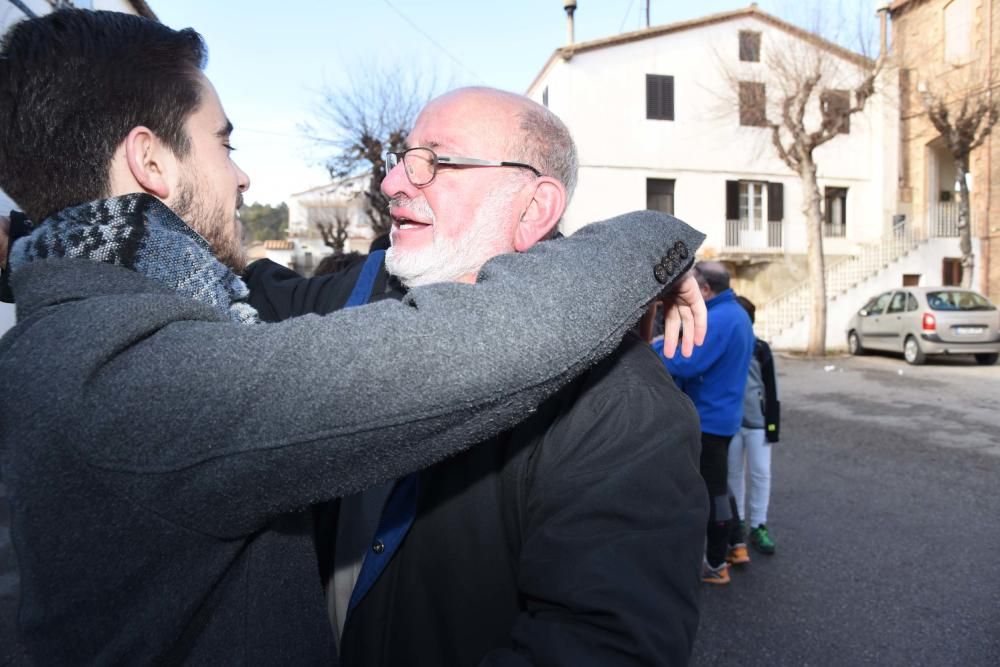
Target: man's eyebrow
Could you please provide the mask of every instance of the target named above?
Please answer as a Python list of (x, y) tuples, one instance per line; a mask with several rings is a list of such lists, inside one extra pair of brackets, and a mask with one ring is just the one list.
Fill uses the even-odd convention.
[(227, 118), (226, 125), (216, 132), (216, 136), (220, 138), (225, 138), (229, 137), (232, 133), (234, 129), (233, 124)]

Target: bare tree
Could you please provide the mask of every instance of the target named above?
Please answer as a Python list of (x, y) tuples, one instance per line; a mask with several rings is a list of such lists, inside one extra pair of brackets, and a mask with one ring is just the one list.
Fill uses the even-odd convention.
[(745, 70), (723, 63), (723, 72), (728, 81), (727, 108), (738, 110), (741, 125), (756, 126), (769, 129), (769, 143), (778, 156), (800, 179), (802, 191), (802, 209), (807, 231), (807, 259), (810, 289), (810, 327), (807, 349), (808, 354), (822, 356), (826, 351), (827, 307), (823, 245), (823, 227), (822, 200), (817, 182), (816, 149), (848, 131), (851, 116), (862, 112), (875, 93), (882, 62), (846, 50), (815, 35), (785, 24), (787, 35), (772, 31), (775, 36), (762, 50), (759, 44), (741, 45), (741, 59), (746, 59), (763, 51), (762, 73), (749, 78)]
[(989, 85), (979, 90), (971, 88), (963, 94), (955, 95), (944, 92), (938, 93), (931, 90), (924, 83), (921, 100), (929, 120), (941, 136), (954, 162), (959, 186), (958, 226), (962, 271), (962, 287), (971, 287), (974, 277), (975, 259), (972, 251), (971, 210), (968, 176), (970, 172), (970, 157), (973, 151), (983, 144), (1000, 118), (1000, 101), (993, 97)]
[(328, 86), (321, 91), (315, 121), (301, 126), (307, 137), (323, 150), (330, 153), (326, 163), (331, 178), (338, 179), (368, 173), (368, 184), (363, 192), (366, 202), (366, 214), (376, 237), (391, 230), (392, 221), (388, 213), (388, 200), (379, 190), (385, 174), (385, 152), (403, 150), (406, 138), (420, 110), (430, 98), (435, 85), (405, 66), (378, 66), (366, 64), (351, 68), (352, 75), (343, 86)]
[(348, 217), (336, 209), (323, 209), (313, 209), (313, 219), (322, 237), (324, 244), (333, 249), (334, 254), (343, 253), (345, 244), (348, 238), (350, 221)]

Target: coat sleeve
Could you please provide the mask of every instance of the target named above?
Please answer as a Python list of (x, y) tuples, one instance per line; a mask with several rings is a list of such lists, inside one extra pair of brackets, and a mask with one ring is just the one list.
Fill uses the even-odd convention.
[(325, 314), (341, 308), (347, 300), (360, 272), (363, 262), (359, 262), (337, 273), (307, 278), (270, 260), (262, 259), (249, 265), (243, 277), (250, 291), (249, 303), (257, 310), (262, 320), (269, 322), (277, 322), (293, 317), (308, 314)]
[[(698, 593), (708, 501), (698, 469), (699, 435), (693, 405), (662, 376), (661, 387), (642, 386), (620, 387), (598, 403), (590, 399), (572, 409), (558, 436), (548, 436), (535, 450), (536, 463), (528, 485), (521, 554), (518, 566), (518, 591), (524, 605), (512, 628), (510, 647), (491, 652), (481, 663), (489, 666), (542, 665), (587, 666), (676, 665), (688, 663), (698, 621)], [(649, 364), (659, 365), (650, 352)]]
[(477, 285), (441, 284), (413, 289), (403, 302), (386, 301), (325, 316), (304, 316), (273, 325), (243, 326), (191, 316), (195, 303), (169, 294), (151, 305), (147, 292), (102, 313), (102, 323), (114, 336), (88, 330), (51, 344), (73, 347), (65, 352), (91, 359), (78, 381), (83, 403), (65, 426), (81, 456), (130, 499), (180, 523), (218, 536), (235, 537), (255, 531), (273, 516), (357, 491), (426, 466), (513, 426), (543, 399), (612, 350), (661, 288), (653, 268), (678, 240), (693, 253), (704, 236), (669, 216), (641, 211), (587, 227), (568, 238), (540, 244), (527, 253), (497, 257), (483, 267)]

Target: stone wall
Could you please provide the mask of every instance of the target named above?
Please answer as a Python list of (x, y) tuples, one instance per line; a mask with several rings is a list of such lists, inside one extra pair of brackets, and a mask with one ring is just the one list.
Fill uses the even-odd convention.
[[(931, 187), (934, 182), (934, 149), (941, 150), (938, 134), (924, 113), (919, 89), (921, 82), (936, 93), (948, 91), (955, 98), (974, 90), (997, 89), (1000, 78), (993, 74), (1000, 65), (1000, 3), (989, 0), (969, 0), (972, 12), (970, 60), (958, 66), (947, 63), (945, 57), (944, 10), (951, 0), (914, 0), (897, 7), (892, 16), (892, 64), (901, 68), (900, 86), (901, 156), (899, 202), (900, 211), (918, 226), (926, 226), (927, 210), (938, 199)], [(1000, 301), (1000, 136), (991, 138), (971, 156), (973, 235), (982, 240), (977, 258), (977, 285), (995, 301)]]

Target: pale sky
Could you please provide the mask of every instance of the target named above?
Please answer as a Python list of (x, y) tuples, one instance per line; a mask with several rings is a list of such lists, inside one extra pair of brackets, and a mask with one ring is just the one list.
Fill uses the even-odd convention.
[[(323, 154), (304, 139), (298, 125), (311, 119), (322, 86), (343, 85), (349, 73), (374, 63), (387, 67), (413, 67), (452, 87), (477, 83), (524, 92), (554, 49), (566, 43), (566, 21), (562, 0), (342, 0), (254, 0), (206, 2), (202, 0), (147, 0), (162, 22), (174, 28), (193, 27), (204, 36), (209, 48), (208, 76), (213, 82), (234, 125), (235, 159), (252, 179), (247, 201), (278, 204), (291, 194), (329, 181), (326, 170), (321, 165)], [(577, 0), (576, 41), (586, 41), (644, 27), (645, 0)], [(748, 2), (709, 0), (682, 3), (675, 0), (651, 0), (651, 25), (671, 23), (748, 6)], [(759, 0), (760, 8), (793, 22), (806, 15), (801, 7), (814, 4), (837, 14), (840, 6), (864, 9), (874, 22), (874, 0)]]

